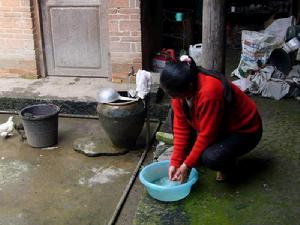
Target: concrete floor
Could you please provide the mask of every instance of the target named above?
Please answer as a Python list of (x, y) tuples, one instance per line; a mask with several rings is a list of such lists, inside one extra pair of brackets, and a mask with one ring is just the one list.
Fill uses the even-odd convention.
[[(6, 97), (13, 98), (33, 98), (46, 100), (57, 100), (80, 101), (92, 102), (96, 101), (96, 96), (97, 92), (103, 88), (112, 87), (119, 91), (127, 90), (128, 87), (127, 80), (122, 83), (114, 83), (105, 78), (93, 78), (59, 77), (50, 77), (38, 79), (10, 78), (1, 78), (0, 81), (1, 90), (0, 91), (0, 98)], [(158, 83), (159, 75), (158, 73), (151, 73), (152, 77), (152, 88), (155, 89)]]
[[(59, 141), (56, 148), (50, 149), (33, 148), (20, 140), (17, 134), (7, 139), (0, 139), (0, 225), (46, 225), (61, 224), (66, 225), (83, 224), (96, 225), (106, 224), (110, 220), (124, 190), (146, 146), (144, 145), (124, 155), (116, 156), (88, 157), (73, 150), (72, 145), (76, 138), (88, 136), (107, 138), (106, 134), (101, 128), (98, 120), (92, 119), (66, 118), (59, 118)], [(0, 122), (5, 122), (9, 114), (0, 114)], [(145, 133), (144, 131), (137, 142), (145, 143)], [(15, 114), (15, 121), (19, 122), (19, 118)]]
[(135, 216), (131, 222), (136, 225), (272, 225), (298, 225), (300, 220), (300, 116), (300, 101), (288, 99), (279, 101), (255, 97), (254, 98), (263, 121), (264, 131), (262, 139), (258, 146), (250, 153), (241, 158), (234, 173), (229, 181), (224, 183), (215, 182), (216, 172), (203, 168), (199, 168), (200, 177), (199, 182), (195, 184), (190, 195), (186, 199), (173, 203), (162, 203), (151, 198), (145, 191), (139, 202), (135, 212)]
[(118, 90), (126, 90), (128, 84), (124, 83), (111, 83), (108, 79), (102, 78), (86, 78), (64, 77), (48, 77), (46, 78), (37, 79), (11, 78), (1, 78), (0, 83), (1, 86), (0, 97), (26, 98), (30, 98), (34, 97), (40, 99), (46, 99), (82, 101), (95, 101), (96, 94), (99, 89), (107, 87), (112, 87)]
[[(265, 131), (261, 142), (256, 149), (241, 160), (234, 180), (223, 184), (215, 183), (215, 172), (200, 168), (200, 181), (195, 186), (191, 194), (186, 199), (172, 204), (158, 202), (149, 197), (138, 180), (136, 180), (117, 222), (118, 225), (213, 225), (219, 224), (224, 225), (284, 225), (298, 225), (300, 220), (300, 182), (298, 174), (300, 173), (300, 116), (300, 101), (286, 100), (277, 101), (260, 98), (254, 98), (262, 115)], [(34, 149), (18, 141), (18, 136), (0, 142), (0, 225), (39, 224), (106, 224), (112, 213), (141, 154), (140, 150), (122, 156), (89, 158), (72, 150), (72, 143), (74, 139), (83, 135), (103, 135), (95, 120), (73, 119), (61, 119), (60, 133), (61, 137), (58, 149), (48, 150)], [(126, 90), (128, 85), (111, 83), (105, 79), (93, 78), (48, 77), (44, 79), (32, 80), (17, 78), (0, 78), (0, 97), (29, 98), (82, 101), (95, 101), (95, 97), (98, 90), (103, 87), (113, 87), (119, 90)], [(112, 183), (95, 183), (100, 174), (110, 167), (114, 170), (121, 169), (126, 172), (121, 176), (114, 176)], [(228, 51), (226, 59), (226, 76), (238, 65), (239, 55), (234, 51)], [(152, 157), (150, 153), (145, 163), (151, 163)], [(0, 115), (0, 121), (4, 121), (7, 115)]]

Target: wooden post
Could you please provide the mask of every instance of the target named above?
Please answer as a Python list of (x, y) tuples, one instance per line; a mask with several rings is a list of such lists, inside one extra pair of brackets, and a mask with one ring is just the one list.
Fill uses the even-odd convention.
[(202, 23), (203, 28), (202, 33), (202, 59), (201, 66), (207, 69), (212, 70), (216, 70), (223, 73), (225, 72), (225, 0), (203, 0), (203, 19)]
[(31, 10), (33, 23), (33, 31), (34, 43), (35, 53), (36, 63), (38, 78), (42, 77), (45, 78), (46, 76), (45, 60), (43, 50), (42, 35), (41, 26), (41, 22), (40, 17), (41, 17), (39, 9), (40, 4), (38, 0), (31, 0), (30, 2), (31, 6)]

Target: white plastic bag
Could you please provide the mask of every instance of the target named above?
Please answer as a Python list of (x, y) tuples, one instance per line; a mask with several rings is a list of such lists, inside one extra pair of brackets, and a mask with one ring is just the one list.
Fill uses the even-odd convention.
[(191, 45), (190, 44), (189, 51), (189, 56), (191, 56), (195, 62), (197, 66), (200, 66), (201, 61), (202, 49), (202, 45), (200, 42), (199, 44)]
[(243, 30), (242, 33), (242, 52), (240, 62), (238, 67), (234, 72), (233, 70), (233, 74), (240, 78), (246, 77), (250, 71), (255, 71), (259, 69), (259, 64), (262, 66), (266, 64), (269, 58), (271, 53), (274, 49), (278, 48), (280, 44), (277, 41), (275, 36), (271, 34), (263, 33), (260, 32)]
[(293, 23), (294, 18), (295, 17), (291, 16), (287, 18), (282, 18), (274, 20), (263, 32), (269, 34), (273, 34), (275, 37), (277, 42), (282, 43), (284, 42), (284, 37), (285, 39), (286, 32), (289, 26), (291, 26)]
[(240, 62), (238, 68), (233, 71), (232, 74), (240, 78), (246, 77), (249, 75), (249, 71), (255, 71), (259, 69), (259, 65), (264, 66), (267, 62), (273, 50), (282, 46), (287, 29), (293, 22), (293, 17), (289, 17), (287, 18), (277, 19), (269, 26), (264, 30), (259, 32), (243, 30), (242, 33), (242, 52)]

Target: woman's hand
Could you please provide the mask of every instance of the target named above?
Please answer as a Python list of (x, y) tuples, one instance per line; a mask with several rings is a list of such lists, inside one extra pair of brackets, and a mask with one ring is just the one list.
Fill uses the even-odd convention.
[(179, 169), (174, 166), (170, 166), (169, 169), (169, 174), (168, 172), (169, 178), (169, 180), (175, 181), (176, 180), (175, 177), (176, 171)]
[(176, 171), (174, 176), (174, 180), (179, 181), (181, 182), (179, 183), (186, 183), (188, 179), (190, 173), (190, 169), (187, 167), (185, 163), (183, 163)]

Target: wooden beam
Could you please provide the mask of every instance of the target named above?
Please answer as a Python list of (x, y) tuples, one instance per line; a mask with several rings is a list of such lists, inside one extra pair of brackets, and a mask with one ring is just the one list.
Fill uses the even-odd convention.
[(44, 57), (43, 48), (42, 37), (41, 22), (40, 17), (41, 19), (40, 12), (39, 1), (37, 0), (31, 0), (30, 2), (31, 6), (31, 10), (33, 23), (33, 27), (34, 45), (36, 57), (36, 62), (38, 77), (46, 77), (45, 59)]
[(225, 0), (203, 0), (203, 20), (202, 24), (203, 28), (202, 35), (202, 59), (201, 66), (207, 69), (212, 70), (216, 70), (224, 73), (225, 69)]

